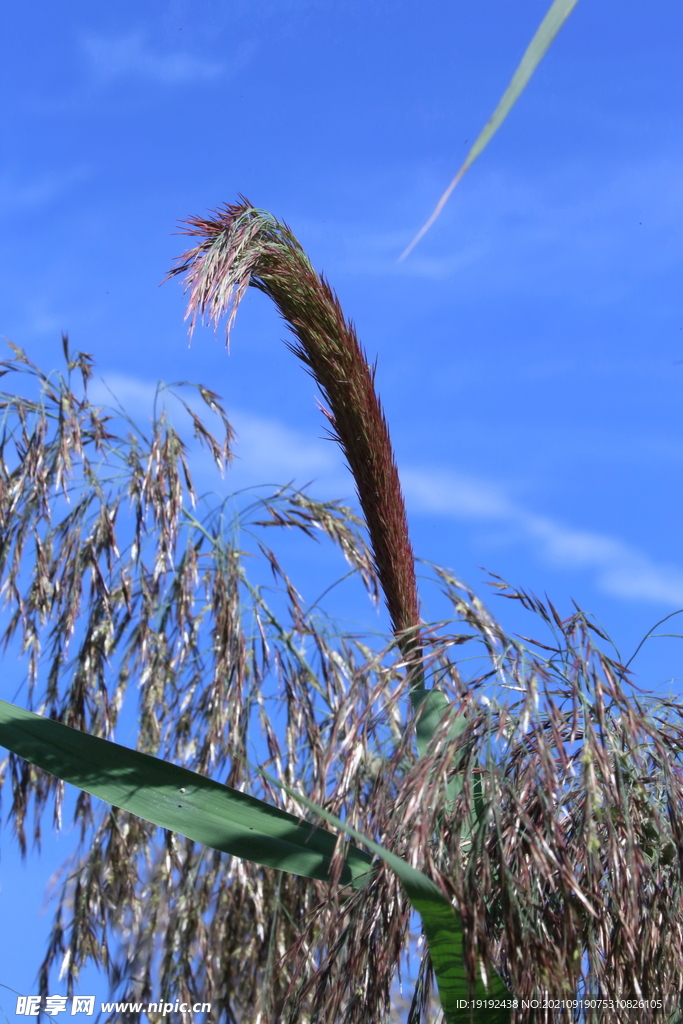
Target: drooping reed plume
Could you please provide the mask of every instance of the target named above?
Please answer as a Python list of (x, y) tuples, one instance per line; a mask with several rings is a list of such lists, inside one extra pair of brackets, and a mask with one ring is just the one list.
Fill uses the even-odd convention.
[(414, 658), (418, 640), (419, 614), (413, 551), (409, 538), (405, 505), (386, 421), (375, 387), (375, 367), (371, 368), (351, 322), (346, 319), (333, 289), (315, 270), (288, 226), (242, 198), (242, 203), (220, 207), (208, 217), (192, 217), (184, 222), (184, 233), (202, 240), (180, 258), (169, 276), (185, 274), (190, 296), (188, 311), (192, 331), (199, 316), (216, 324), (227, 314), (226, 336), (228, 340), (238, 306), (250, 284), (270, 297), (297, 340), (287, 346), (304, 362), (330, 408), (323, 410), (331, 425), (331, 436), (338, 441), (353, 476), (370, 537), (376, 570), (383, 590), (394, 633), (406, 658)]

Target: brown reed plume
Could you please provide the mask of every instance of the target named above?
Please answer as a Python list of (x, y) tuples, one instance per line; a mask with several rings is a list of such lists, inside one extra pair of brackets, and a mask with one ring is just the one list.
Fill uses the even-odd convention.
[(304, 362), (330, 408), (323, 410), (331, 426), (330, 435), (339, 443), (354, 479), (370, 537), (375, 566), (383, 590), (393, 629), (404, 656), (413, 660), (418, 643), (419, 611), (413, 552), (409, 538), (405, 505), (386, 420), (374, 385), (376, 366), (371, 369), (351, 322), (345, 318), (337, 297), (325, 279), (314, 270), (307, 256), (287, 225), (253, 206), (242, 195), (240, 203), (219, 208), (208, 217), (190, 217), (182, 233), (202, 239), (199, 244), (181, 256), (169, 276), (185, 274), (190, 296), (187, 316), (193, 331), (198, 316), (216, 324), (227, 314), (226, 338), (230, 333), (238, 306), (250, 284), (270, 297), (297, 340), (287, 347)]

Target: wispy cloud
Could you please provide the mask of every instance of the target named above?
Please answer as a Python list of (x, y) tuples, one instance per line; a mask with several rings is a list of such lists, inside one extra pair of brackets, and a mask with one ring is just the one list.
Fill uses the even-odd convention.
[[(657, 562), (643, 552), (611, 536), (571, 526), (524, 507), (495, 482), (447, 471), (401, 467), (401, 478), (410, 513), (428, 514), (506, 528), (508, 543), (528, 545), (540, 561), (564, 569), (589, 571), (598, 590), (623, 599), (644, 601), (683, 608), (683, 567)], [(318, 488), (335, 497), (350, 497), (354, 488), (335, 445), (321, 438), (313, 438), (275, 419), (232, 408), (227, 413), (237, 432), (236, 461), (228, 479), (229, 490), (260, 483), (280, 484), (292, 480), (298, 487), (315, 479)], [(157, 385), (132, 376), (111, 372), (104, 380), (94, 380), (88, 388), (93, 403), (112, 406), (114, 395), (128, 413), (141, 424), (149, 423)], [(192, 465), (198, 490), (217, 487), (214, 464), (206, 452), (193, 446)], [(182, 408), (166, 391), (160, 397), (185, 437), (191, 436)], [(193, 403), (203, 415), (205, 411), (193, 399)]]
[(300, 432), (286, 426), (276, 420), (238, 411), (234, 417), (235, 427), (238, 433), (239, 455), (251, 475), (262, 476), (266, 474), (271, 479), (277, 479), (284, 474), (298, 479), (334, 475), (339, 476), (339, 458), (336, 447), (331, 441), (321, 440), (312, 441)]
[(537, 541), (546, 559), (562, 566), (593, 569), (596, 573), (596, 583), (602, 591), (619, 597), (668, 604), (683, 608), (683, 570), (676, 565), (657, 563), (642, 552), (614, 538), (596, 533), (571, 529), (547, 518), (528, 515), (522, 520), (531, 538)]
[(163, 52), (148, 45), (142, 32), (135, 32), (123, 36), (109, 37), (91, 34), (83, 38), (82, 45), (92, 72), (102, 83), (124, 78), (142, 78), (164, 84), (180, 84), (189, 82), (215, 79), (225, 71), (225, 65), (206, 60), (180, 50)]
[[(544, 170), (543, 174), (522, 176), (511, 170), (482, 171), (465, 183), (427, 239), (401, 264), (396, 259), (443, 183), (437, 174), (418, 169), (412, 200), (401, 209), (388, 210), (378, 201), (383, 226), (356, 223), (309, 225), (309, 236), (340, 239), (334, 254), (334, 272), (443, 280), (455, 277), (463, 294), (498, 293), (561, 295), (589, 284), (585, 294), (607, 302), (629, 291), (632, 282), (679, 265), (683, 254), (683, 156), (671, 154), (627, 165), (605, 161)], [(386, 179), (379, 174), (369, 185), (379, 196), (388, 189)]]
[(90, 172), (85, 166), (77, 166), (65, 171), (35, 175), (27, 174), (18, 168), (8, 168), (0, 173), (0, 215), (14, 215), (37, 209), (51, 202), (86, 179)]
[(592, 572), (596, 587), (603, 592), (617, 597), (683, 607), (683, 568), (677, 565), (656, 562), (643, 552), (613, 537), (593, 531), (577, 529), (546, 516), (541, 516), (512, 500), (502, 488), (491, 482), (457, 475), (453, 473), (406, 469), (401, 474), (409, 506), (412, 510), (490, 524), (495, 523), (510, 528), (510, 541), (530, 545), (539, 559), (562, 568), (587, 570)]
[(152, 414), (155, 397), (157, 393), (157, 384), (131, 375), (116, 373), (107, 373), (106, 378), (96, 377), (88, 384), (88, 396), (93, 405), (114, 406), (118, 403), (133, 419), (139, 420), (142, 424), (148, 422)]
[[(311, 438), (273, 418), (260, 416), (230, 407), (228, 417), (238, 437), (234, 449), (236, 458), (230, 479), (239, 485), (268, 482), (283, 483), (293, 478), (299, 486), (311, 480), (324, 481), (326, 489), (334, 485), (348, 494), (352, 489), (350, 479), (342, 470), (338, 450), (333, 443), (322, 438)], [(111, 373), (104, 379), (94, 380), (89, 386), (89, 397), (94, 404), (114, 406), (117, 401), (130, 416), (143, 427), (150, 421), (156, 392), (156, 384), (125, 374)], [(158, 411), (165, 406), (183, 437), (191, 437), (191, 425), (180, 403), (168, 391), (159, 394)], [(193, 451), (193, 471), (202, 476), (210, 473), (215, 487), (215, 472), (211, 458), (203, 459), (202, 450)], [(211, 430), (212, 413), (190, 391), (183, 391), (183, 396), (204, 419)]]
[(402, 485), (412, 506), (422, 511), (469, 519), (484, 520), (509, 520), (515, 515), (515, 507), (499, 487), (492, 483), (474, 479), (450, 472), (433, 472), (403, 468), (401, 473)]

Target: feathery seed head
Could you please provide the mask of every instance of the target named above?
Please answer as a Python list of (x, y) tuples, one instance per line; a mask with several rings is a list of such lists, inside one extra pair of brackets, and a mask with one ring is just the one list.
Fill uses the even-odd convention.
[(186, 289), (191, 292), (185, 319), (190, 319), (190, 334), (194, 331), (198, 315), (217, 325), (223, 315), (227, 313), (226, 338), (228, 342), (237, 309), (250, 283), (253, 275), (257, 274), (263, 263), (278, 245), (279, 225), (269, 213), (253, 208), (243, 196), (239, 205), (225, 204), (212, 212), (213, 219), (196, 216), (181, 222), (186, 226), (182, 233), (202, 238), (200, 244), (184, 253), (166, 278), (186, 273)]

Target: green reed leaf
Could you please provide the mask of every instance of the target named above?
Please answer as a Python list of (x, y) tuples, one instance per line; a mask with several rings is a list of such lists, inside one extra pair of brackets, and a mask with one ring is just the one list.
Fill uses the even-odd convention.
[(466, 172), (486, 147), (505, 119), (527, 85), (540, 62), (571, 12), (579, 0), (554, 0), (535, 34), (514, 74), (512, 79), (491, 117), (475, 141), (462, 165), (437, 204), (432, 214), (401, 255), (399, 261), (405, 259), (438, 218), (451, 194)]
[[(181, 834), (204, 845), (247, 860), (309, 878), (326, 880), (337, 839), (333, 834), (254, 797), (238, 791), (185, 768), (77, 730), (0, 700), (0, 744), (38, 767), (115, 806), (135, 814), (152, 823)], [(350, 845), (339, 882), (359, 887), (365, 883), (373, 857)]]
[[(424, 755), (443, 717), (450, 705), (447, 697), (441, 690), (434, 688), (425, 693), (424, 697), (417, 710), (416, 728), (418, 753), (420, 757)], [(451, 728), (449, 738), (453, 738), (463, 730), (466, 724), (465, 717), (460, 717)]]

